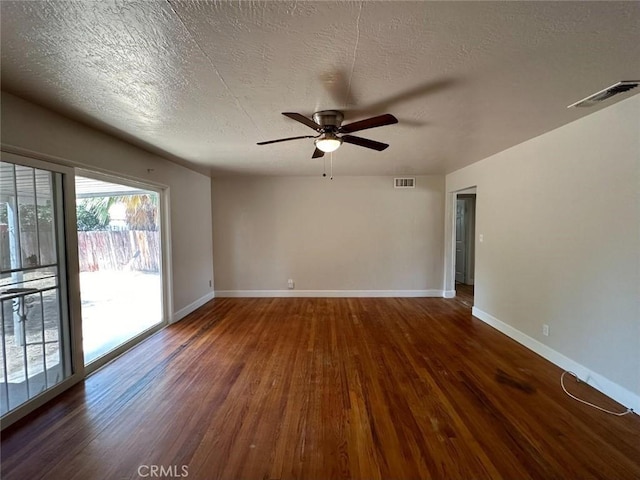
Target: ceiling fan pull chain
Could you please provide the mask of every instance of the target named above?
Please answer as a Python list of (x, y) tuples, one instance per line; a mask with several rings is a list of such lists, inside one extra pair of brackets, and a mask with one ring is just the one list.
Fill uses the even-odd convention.
[(326, 177), (326, 158), (327, 157), (323, 156), (323, 175), (321, 176)]
[(333, 180), (333, 154), (331, 151), (330, 156), (330, 179)]

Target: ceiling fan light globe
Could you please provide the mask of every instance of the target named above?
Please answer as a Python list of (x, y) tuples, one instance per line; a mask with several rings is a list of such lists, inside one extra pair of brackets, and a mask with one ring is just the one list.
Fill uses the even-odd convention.
[(315, 140), (315, 144), (318, 149), (326, 153), (332, 152), (336, 150), (340, 147), (342, 143), (342, 139), (335, 137), (329, 138), (322, 138)]

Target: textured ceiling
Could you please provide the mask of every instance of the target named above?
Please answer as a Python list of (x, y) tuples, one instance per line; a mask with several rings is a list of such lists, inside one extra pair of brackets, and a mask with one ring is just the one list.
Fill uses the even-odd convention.
[(257, 146), (258, 141), (315, 133), (310, 129), (280, 114), (286, 110), (310, 115), (316, 110), (337, 109), (345, 111), (346, 123), (382, 113), (395, 114), (400, 124), (368, 130), (358, 135), (391, 144), (383, 153), (345, 144), (333, 155), (334, 172), (341, 175), (438, 174), (452, 171), (572, 121), (638, 92), (628, 92), (591, 109), (566, 109), (568, 105), (617, 81), (640, 78), (640, 2), (224, 2), (188, 2), (171, 0), (119, 2), (1, 2), (2, 89), (170, 157), (209, 168), (215, 174), (243, 174), (306, 175), (322, 173), (323, 159), (312, 160), (313, 139)]

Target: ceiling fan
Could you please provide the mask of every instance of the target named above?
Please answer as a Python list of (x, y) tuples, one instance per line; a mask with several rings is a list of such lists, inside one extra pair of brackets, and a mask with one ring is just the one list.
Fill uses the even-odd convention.
[(335, 151), (344, 142), (379, 151), (386, 149), (390, 145), (349, 134), (363, 130), (398, 123), (397, 119), (392, 114), (385, 114), (354, 122), (346, 125), (341, 125), (344, 118), (343, 112), (333, 110), (327, 110), (314, 113), (311, 119), (299, 113), (283, 112), (284, 115), (305, 125), (315, 130), (319, 134), (286, 138), (256, 143), (262, 145), (306, 138), (315, 138), (315, 150), (311, 158), (320, 158), (326, 153)]

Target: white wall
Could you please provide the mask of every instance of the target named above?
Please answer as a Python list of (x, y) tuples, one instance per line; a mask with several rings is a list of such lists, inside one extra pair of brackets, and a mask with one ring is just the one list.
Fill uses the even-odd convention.
[(157, 184), (168, 186), (170, 199), (170, 216), (173, 281), (173, 307), (174, 319), (182, 316), (204, 299), (212, 297), (209, 282), (213, 276), (211, 218), (211, 186), (209, 177), (188, 169), (73, 121), (2, 91), (1, 104), (2, 145), (28, 150), (36, 154), (57, 157), (60, 162)]
[[(452, 192), (477, 185), (475, 312), (498, 324), (558, 363), (575, 362), (592, 372), (601, 383), (614, 382), (603, 390), (638, 406), (640, 378), (640, 95), (626, 100), (446, 176), (447, 204), (446, 245), (451, 245)], [(451, 288), (451, 249), (447, 247), (446, 285)], [(551, 336), (542, 336), (541, 328), (544, 323), (550, 325)], [(484, 236), (483, 244), (477, 241), (480, 234)]]
[[(212, 180), (214, 255), (217, 295), (258, 295), (262, 291), (266, 294), (346, 294), (351, 295), (366, 294), (441, 295), (442, 285), (443, 223), (444, 177), (417, 177), (415, 189), (394, 189), (392, 177), (336, 177), (332, 180), (319, 177), (219, 177)], [(295, 292), (287, 292), (287, 281), (291, 277), (295, 282)]]

